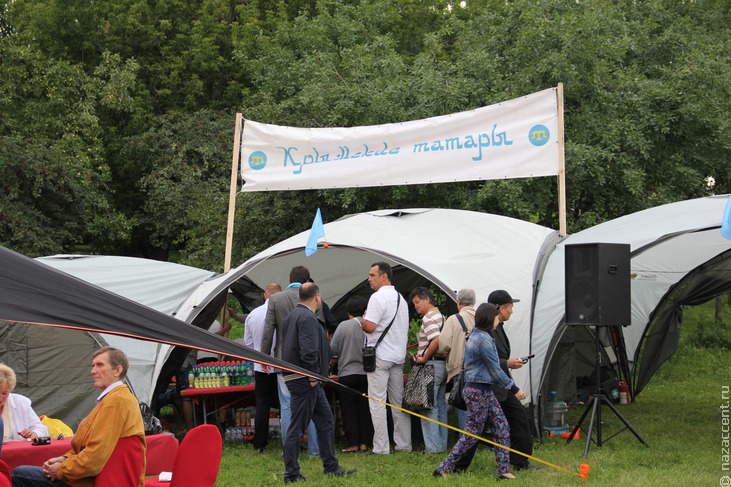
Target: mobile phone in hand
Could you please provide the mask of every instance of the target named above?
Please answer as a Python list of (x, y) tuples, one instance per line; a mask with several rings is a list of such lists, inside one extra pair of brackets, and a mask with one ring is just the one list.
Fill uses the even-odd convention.
[(527, 363), (530, 359), (534, 357), (535, 356), (534, 354), (532, 355), (526, 356), (521, 358), (521, 360), (524, 362), (522, 363)]

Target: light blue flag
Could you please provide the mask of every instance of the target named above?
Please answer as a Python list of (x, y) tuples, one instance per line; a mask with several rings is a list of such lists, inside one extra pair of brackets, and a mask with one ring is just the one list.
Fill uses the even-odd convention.
[(324, 227), (321, 215), (320, 209), (318, 207), (311, 229), (305, 249), (306, 256), (309, 256), (313, 254), (317, 251), (317, 245), (318, 239), (325, 236)]
[(721, 233), (726, 239), (731, 240), (731, 197), (730, 197), (726, 204), (723, 217), (721, 229)]

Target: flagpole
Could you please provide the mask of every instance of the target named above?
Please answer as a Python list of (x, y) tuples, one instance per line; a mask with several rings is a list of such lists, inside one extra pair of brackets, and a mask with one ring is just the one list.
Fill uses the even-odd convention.
[(558, 188), (559, 215), (559, 235), (564, 238), (567, 234), (566, 201), (565, 166), (565, 153), (564, 130), (564, 106), (563, 83), (559, 82), (557, 88), (558, 130), (559, 156)]

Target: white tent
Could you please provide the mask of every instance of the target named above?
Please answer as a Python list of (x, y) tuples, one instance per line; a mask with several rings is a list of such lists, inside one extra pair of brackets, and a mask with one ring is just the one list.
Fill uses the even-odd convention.
[[(682, 316), (681, 304), (700, 304), (731, 289), (731, 242), (721, 236), (720, 230), (725, 204), (728, 199), (727, 195), (701, 198), (664, 205), (621, 217), (569, 236), (560, 243), (548, 260), (537, 294), (533, 320), (532, 353), (537, 354), (531, 372), (534, 398), (545, 385), (550, 362), (554, 359), (558, 362), (565, 358), (557, 350), (558, 342), (566, 331), (564, 319), (565, 304), (564, 299), (564, 251), (566, 245), (598, 242), (631, 244), (631, 325), (623, 329), (626, 350), (635, 379), (634, 392), (639, 392), (657, 369), (677, 348)], [(558, 375), (573, 381), (577, 374), (567, 369), (565, 360)]]
[[(515, 219), (470, 211), (443, 209), (406, 209), (377, 211), (350, 215), (325, 225), (325, 239), (329, 245), (307, 258), (303, 252), (310, 231), (302, 232), (263, 251), (228, 273), (204, 283), (178, 311), (178, 317), (190, 322), (203, 310), (206, 304), (243, 276), (262, 288), (271, 280), (287, 285), (289, 270), (296, 265), (306, 265), (320, 287), (324, 301), (333, 306), (353, 291), (367, 288), (367, 273), (372, 263), (384, 259), (397, 269), (405, 269), (432, 282), (453, 299), (460, 288), (471, 288), (476, 291), (478, 302), (483, 302), (492, 290), (505, 289), (515, 298), (521, 299), (521, 306), (516, 306), (508, 331), (514, 352), (526, 356), (529, 352), (530, 314), (534, 279), (538, 261), (545, 248), (550, 248), (557, 237), (557, 232), (541, 226)], [(526, 369), (515, 374), (516, 382), (527, 392), (529, 376)], [(411, 289), (395, 283), (399, 291), (408, 295)]]
[[(110, 334), (92, 334), (85, 332), (7, 323), (0, 323), (0, 356), (19, 376), (17, 391), (32, 398), (35, 408), (39, 413), (59, 417), (73, 427), (93, 406), (94, 395), (89, 373), (92, 353), (99, 346), (106, 344), (122, 349), (128, 356), (130, 361), (128, 380), (140, 402), (151, 403), (156, 379), (163, 361), (171, 347), (153, 342), (132, 339)], [(138, 258), (105, 256), (57, 255), (36, 259), (40, 262), (166, 314), (172, 314), (185, 298), (204, 281), (213, 276), (212, 272), (172, 263)]]

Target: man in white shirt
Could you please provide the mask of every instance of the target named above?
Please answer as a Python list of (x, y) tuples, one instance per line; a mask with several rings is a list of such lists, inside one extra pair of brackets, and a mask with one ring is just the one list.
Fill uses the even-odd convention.
[[(376, 350), (376, 369), (372, 372), (368, 372), (368, 395), (382, 401), (389, 400), (391, 404), (401, 405), (403, 396), (403, 364), (405, 360), (409, 326), (408, 307), (405, 301), (391, 283), (393, 275), (390, 265), (384, 262), (379, 262), (372, 265), (368, 279), (370, 286), (375, 292), (370, 298), (362, 326), (369, 346), (375, 346), (382, 334), (391, 325)], [(377, 401), (370, 401), (370, 410), (374, 427), (373, 454), (390, 454), (390, 448), (385, 405)], [(411, 451), (411, 420), (408, 415), (393, 408), (394, 438), (397, 451)]]
[[(259, 363), (255, 363), (254, 367), (255, 375), (255, 398), (256, 402), (255, 419), (255, 430), (252, 445), (259, 453), (263, 453), (268, 443), (269, 413), (277, 394), (277, 378), (276, 374), (265, 372)], [(261, 352), (262, 337), (269, 297), (283, 290), (277, 282), (271, 282), (265, 288), (264, 293), (265, 303), (256, 308), (246, 317), (243, 343), (248, 347)], [(273, 354), (274, 346), (264, 353)]]

